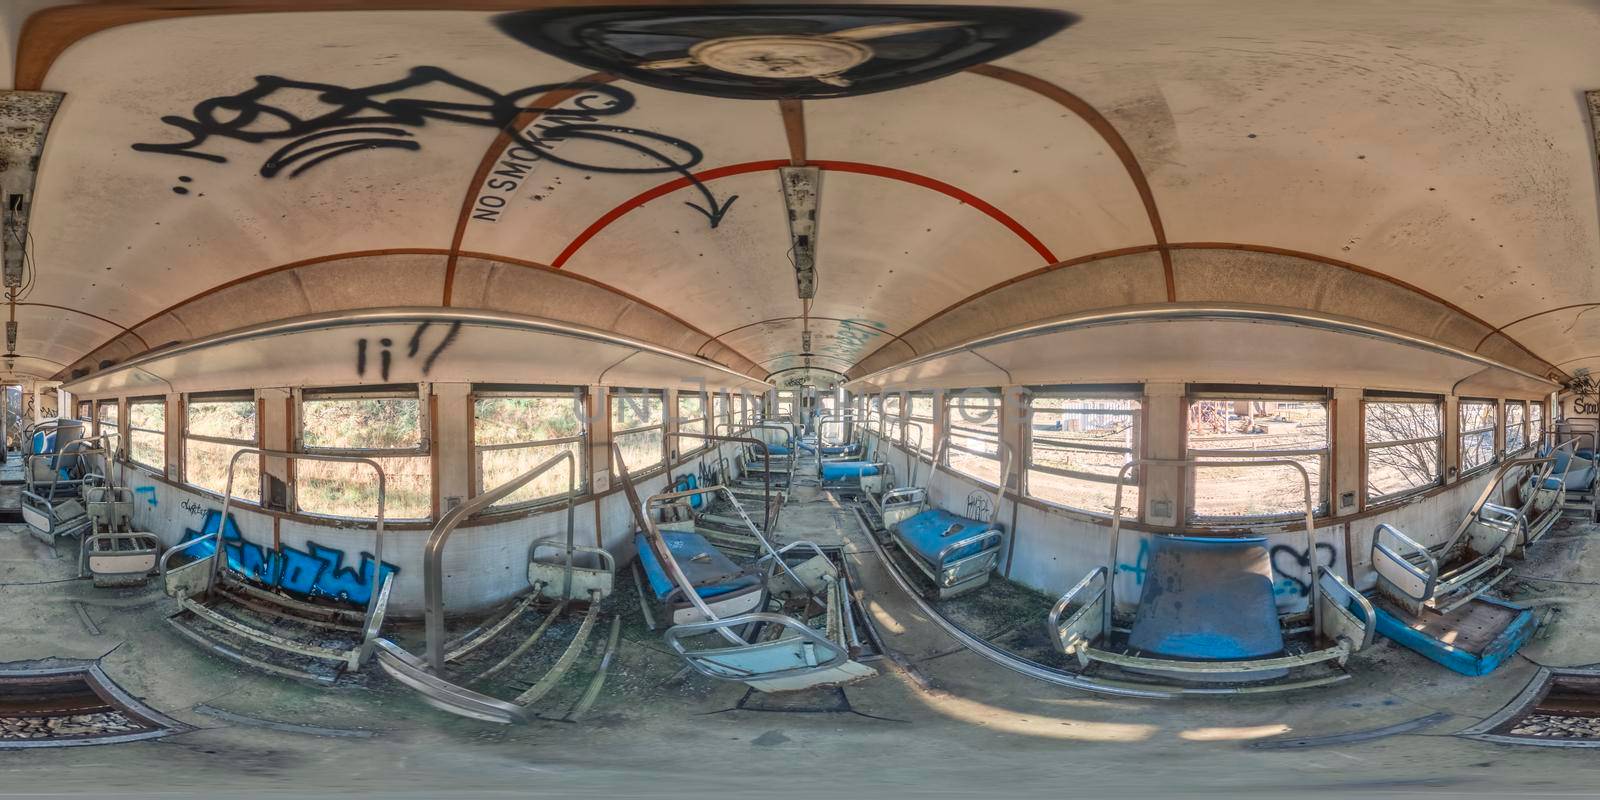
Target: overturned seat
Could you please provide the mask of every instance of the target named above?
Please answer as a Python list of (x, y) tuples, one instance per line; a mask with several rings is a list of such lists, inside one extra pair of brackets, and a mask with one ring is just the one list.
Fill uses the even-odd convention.
[[(656, 517), (692, 497), (730, 494), (726, 487), (718, 486), (656, 495), (639, 504), (619, 450), (612, 451), (638, 525), (639, 563), (649, 579), (649, 595), (665, 608), (670, 625), (662, 636), (695, 672), (718, 680), (738, 681), (763, 692), (784, 691), (851, 682), (878, 674), (855, 659), (861, 648), (853, 599), (837, 554), (831, 556), (809, 541), (796, 541), (776, 550), (760, 530), (749, 524), (748, 535), (760, 544), (759, 556), (741, 565), (691, 531), (671, 529), (686, 523), (659, 523)], [(648, 619), (650, 599), (642, 597)]]
[[(1425, 546), (1390, 523), (1380, 524), (1374, 529), (1370, 558), (1378, 579), (1373, 592), (1380, 633), (1453, 670), (1468, 675), (1485, 675), (1517, 651), (1533, 632), (1533, 614), (1528, 608), (1486, 594), (1513, 572), (1506, 560), (1532, 546), (1560, 514), (1565, 483), (1551, 472), (1559, 461), (1555, 454), (1502, 463), (1453, 531), (1434, 546)], [(1519, 498), (1515, 493), (1506, 501), (1508, 490), (1527, 495)]]
[[(603, 602), (615, 589), (614, 557), (603, 549), (575, 544), (576, 462), (571, 452), (562, 452), (515, 478), (452, 509), (442, 517), (429, 536), (424, 558), (425, 630), (421, 657), (389, 637), (375, 640), (377, 664), (391, 677), (420, 693), (425, 702), (449, 713), (489, 722), (511, 724), (543, 719), (575, 720), (589, 711), (601, 694), (612, 659), (620, 644), (621, 617), (612, 614), (604, 647), (589, 647), (602, 620)], [(564, 464), (569, 474), (565, 535), (535, 539), (527, 553), (527, 589), (465, 631), (449, 638), (446, 614), (443, 554), (451, 535), (461, 523), (485, 511), (555, 467)], [(594, 666), (581, 694), (564, 709), (547, 708), (559, 687), (588, 653)]]
[[(1074, 661), (1080, 679), (1088, 686), (1149, 689), (1163, 695), (1266, 692), (1310, 688), (1348, 679), (1344, 666), (1350, 655), (1369, 645), (1376, 630), (1372, 605), (1329, 567), (1312, 565), (1304, 604), (1280, 609), (1266, 538), (1146, 533), (1150, 553), (1141, 591), (1131, 611), (1119, 607), (1115, 595), (1122, 515), (1114, 511), (1108, 558), (1061, 596), (1049, 614), (1048, 627), (1057, 651)], [(1137, 459), (1123, 465), (1113, 508), (1121, 511), (1121, 488), (1129, 470), (1144, 465), (1192, 469), (1222, 463), (1235, 467), (1292, 468), (1302, 475), (1305, 502), (1304, 523), (1306, 553), (1316, 550), (1309, 476), (1298, 462), (1286, 460), (1237, 461)]]
[(1589, 521), (1600, 522), (1600, 507), (1597, 503), (1596, 479), (1600, 477), (1600, 468), (1593, 456), (1592, 451), (1579, 447), (1580, 439), (1575, 436), (1557, 445), (1544, 444), (1538, 451), (1539, 456), (1553, 456), (1555, 460), (1550, 475), (1544, 478), (1545, 489), (1562, 491), (1561, 510), (1566, 513), (1577, 515)]
[[(218, 526), (165, 550), (157, 564), (164, 591), (177, 602), (177, 609), (166, 618), (178, 633), (207, 651), (260, 671), (319, 685), (333, 685), (359, 672), (370, 656), (386, 616), (394, 575), (383, 566), (385, 484), (381, 465), (367, 458), (241, 448), (231, 458)], [(356, 463), (369, 466), (379, 474), (372, 559), (365, 559), (355, 580), (368, 591), (364, 603), (351, 598), (305, 595), (282, 588), (277, 579), (287, 566), (275, 551), (264, 563), (246, 563), (242, 534), (228, 523), (239, 459), (246, 456)]]
[(31, 533), (42, 541), (52, 543), (59, 538), (78, 535), (90, 528), (91, 522), (82, 500), (83, 487), (102, 485), (109, 470), (108, 454), (110, 437), (106, 436), (90, 439), (76, 438), (61, 446), (62, 437), (70, 428), (62, 427), (53, 442), (60, 447), (56, 451), (32, 453), (24, 459), (25, 484), (21, 494), (21, 514)]

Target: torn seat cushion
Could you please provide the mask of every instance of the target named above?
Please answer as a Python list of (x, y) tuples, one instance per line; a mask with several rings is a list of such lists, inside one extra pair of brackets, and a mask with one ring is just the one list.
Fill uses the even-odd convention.
[[(759, 584), (759, 576), (742, 574), (738, 565), (714, 547), (700, 534), (690, 532), (662, 531), (661, 535), (671, 553), (702, 599), (707, 599), (744, 590)], [(658, 600), (664, 600), (672, 594), (675, 586), (668, 574), (666, 566), (659, 561), (643, 533), (637, 533), (635, 539), (640, 561), (651, 589)]]
[(1139, 603), (1127, 642), (1132, 649), (1170, 658), (1201, 660), (1234, 660), (1270, 657), (1282, 653), (1284, 646), (1274, 592), (1272, 564), (1265, 538), (1210, 538), (1152, 535)]
[(977, 542), (958, 549), (947, 556), (942, 564), (938, 562), (940, 551), (959, 540), (975, 536), (992, 528), (989, 524), (962, 517), (941, 509), (927, 509), (897, 524), (895, 530), (896, 537), (921, 560), (936, 567), (978, 554), (988, 548), (997, 547), (999, 543), (997, 539), (986, 542)]
[(861, 475), (871, 476), (880, 474), (880, 465), (872, 462), (860, 461), (841, 461), (837, 462), (823, 462), (820, 466), (822, 479), (832, 481), (851, 479)]

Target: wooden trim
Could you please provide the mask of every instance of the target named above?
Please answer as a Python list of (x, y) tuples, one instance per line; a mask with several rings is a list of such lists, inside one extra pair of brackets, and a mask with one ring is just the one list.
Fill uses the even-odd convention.
[(803, 101), (796, 99), (781, 99), (778, 103), (789, 151), (790, 166), (804, 166), (807, 162), (807, 140)]
[(1167, 301), (1173, 303), (1176, 299), (1174, 269), (1164, 229), (1151, 186), (1131, 148), (1109, 120), (1089, 103), (1066, 89), (1027, 73), (991, 64), (980, 64), (966, 68), (967, 72), (993, 78), (1039, 94), (1061, 105), (1074, 113), (1094, 130), (1118, 157), (1140, 197), (1146, 211), (1158, 251), (1162, 260)]
[[(473, 207), (491, 170), (504, 153), (510, 149), (514, 134), (534, 123), (542, 115), (537, 109), (549, 108), (583, 93), (586, 89), (561, 88), (547, 92), (534, 100), (500, 131), (486, 150), (467, 187), (457, 219), (446, 263), (441, 306), (452, 307), (452, 296), (458, 259), (470, 220)], [(569, 83), (608, 83), (617, 80), (616, 76), (595, 72)]]
[(428, 398), (429, 420), (429, 448), (431, 503), (432, 520), (439, 520), (441, 515), (441, 498), (440, 483), (441, 473), (440, 462), (438, 396), (433, 392), (430, 383)]

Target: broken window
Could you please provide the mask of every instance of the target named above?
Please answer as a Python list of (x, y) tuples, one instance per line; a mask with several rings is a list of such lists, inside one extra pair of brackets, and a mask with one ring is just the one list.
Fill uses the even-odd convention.
[[(187, 397), (184, 414), (184, 480), (191, 485), (220, 496), (227, 491), (230, 464), (238, 449), (257, 447), (257, 405), (251, 392), (215, 394), (192, 394)], [(260, 456), (242, 457), (235, 472), (232, 493), (233, 498), (257, 503), (261, 497)]]
[(1462, 399), (1458, 405), (1460, 461), (1460, 473), (1464, 475), (1480, 470), (1493, 463), (1495, 454), (1494, 441), (1496, 418), (1494, 401)]
[(1306, 476), (1292, 466), (1242, 466), (1234, 464), (1195, 467), (1192, 474), (1190, 518), (1199, 522), (1232, 522), (1300, 517), (1305, 513), (1307, 476), (1314, 514), (1328, 511), (1326, 478), (1331, 457), (1327, 393), (1317, 390), (1242, 395), (1234, 392), (1211, 392), (1191, 389), (1187, 426), (1187, 452), (1190, 459), (1212, 462), (1294, 461), (1306, 470)]
[(1372, 505), (1392, 501), (1441, 484), (1441, 453), (1443, 430), (1440, 400), (1433, 398), (1402, 398), (1379, 395), (1382, 399), (1366, 398), (1363, 405), (1364, 445), (1363, 451), (1367, 504)]
[(475, 390), (473, 430), (476, 493), (481, 494), (500, 486), (563, 452), (570, 452), (574, 457), (570, 471), (564, 464), (557, 465), (493, 505), (497, 509), (525, 506), (567, 497), (570, 485), (578, 494), (584, 490), (587, 472), (584, 468), (585, 444), (583, 389), (575, 388)]
[(128, 403), (129, 457), (132, 462), (164, 474), (166, 442), (165, 435), (165, 398), (132, 398)]
[(612, 439), (621, 451), (624, 462), (631, 476), (636, 477), (660, 468), (665, 460), (665, 426), (663, 393), (658, 390), (632, 389), (616, 389), (610, 395), (610, 407)]
[[(432, 463), (427, 446), (425, 405), (418, 389), (410, 386), (388, 390), (306, 390), (301, 401), (301, 439), (304, 452), (357, 456), (374, 460), (384, 471), (383, 515), (387, 519), (427, 520), (432, 514)], [(376, 518), (378, 508), (378, 479), (370, 465), (361, 463), (302, 460), (295, 462), (295, 492), (297, 507), (306, 513), (366, 519)]]
[[(1072, 390), (1032, 389), (1029, 394), (1025, 490), (1030, 497), (1077, 510), (1104, 515), (1112, 514), (1118, 475), (1122, 467), (1137, 456), (1141, 402), (1132, 396), (1092, 395)], [(1123, 485), (1121, 503), (1123, 516), (1136, 517), (1139, 502), (1138, 471), (1130, 468)]]
[(964, 389), (947, 395), (946, 430), (950, 438), (944, 461), (952, 470), (997, 486), (1001, 478), (1000, 447), (999, 443), (1001, 408), (1001, 394), (999, 388), (976, 389)]
[(1504, 402), (1505, 416), (1504, 450), (1507, 457), (1512, 457), (1527, 448), (1529, 442), (1525, 425), (1526, 421), (1526, 407), (1523, 401), (1508, 400)]
[[(695, 433), (706, 434), (706, 398), (704, 393), (680, 391), (677, 395), (678, 432), (686, 434)], [(675, 450), (684, 454), (697, 452), (706, 446), (706, 442), (703, 438), (687, 437), (678, 437)]]

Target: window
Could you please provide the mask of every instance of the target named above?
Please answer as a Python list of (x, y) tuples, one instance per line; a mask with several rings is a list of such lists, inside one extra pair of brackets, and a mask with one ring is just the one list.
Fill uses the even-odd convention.
[(782, 391), (777, 394), (776, 405), (776, 415), (779, 420), (784, 421), (790, 421), (794, 418), (795, 410), (795, 393), (792, 391)]
[[(1326, 482), (1331, 453), (1328, 425), (1328, 404), (1325, 394), (1246, 394), (1192, 391), (1187, 423), (1188, 458), (1205, 461), (1250, 461), (1293, 460), (1308, 472), (1314, 513), (1325, 513), (1328, 509)], [(1297, 517), (1305, 513), (1305, 485), (1299, 472), (1291, 467), (1199, 466), (1192, 471), (1190, 517), (1196, 521), (1227, 521)]]
[(128, 401), (129, 457), (132, 462), (165, 473), (165, 414), (166, 408), (164, 398), (141, 398)]
[(119, 435), (119, 409), (117, 399), (97, 401), (96, 405), (98, 428), (96, 436), (109, 436), (114, 437), (105, 440), (104, 445), (108, 451), (122, 452), (122, 443)]
[[(1132, 397), (1090, 396), (1068, 390), (1030, 390), (1028, 409), (1026, 492), (1029, 496), (1078, 510), (1107, 515), (1112, 513), (1119, 469), (1136, 457), (1141, 403)], [(1139, 504), (1138, 472), (1130, 469), (1122, 491), (1122, 515), (1135, 518)]]
[(612, 438), (620, 450), (629, 474), (635, 477), (660, 467), (665, 461), (664, 444), (665, 439), (664, 402), (661, 392), (641, 389), (619, 389), (610, 394), (610, 407)]
[[(706, 434), (706, 399), (704, 393), (678, 392), (677, 397), (678, 432), (686, 434), (697, 433)], [(673, 449), (684, 454), (696, 452), (706, 447), (706, 442), (703, 438), (691, 437), (680, 437), (675, 439), (676, 445)]]
[(577, 493), (583, 491), (587, 473), (584, 467), (584, 402), (581, 389), (475, 391), (473, 439), (476, 465), (475, 478), (476, 493), (481, 494), (500, 486), (564, 451), (574, 455), (570, 475), (567, 466), (559, 464), (493, 505), (498, 508), (526, 505), (567, 496), (569, 482), (575, 483)]
[(1545, 437), (1544, 422), (1544, 401), (1530, 401), (1528, 404), (1530, 437), (1533, 444), (1542, 445)]
[(1458, 403), (1460, 463), (1460, 474), (1465, 475), (1486, 467), (1494, 461), (1495, 401), (1462, 399)]
[(914, 448), (918, 454), (931, 458), (935, 446), (934, 436), (934, 398), (932, 392), (913, 392), (908, 396), (909, 408), (909, 419), (916, 424), (906, 426), (905, 440), (908, 447)]
[(712, 414), (713, 420), (713, 434), (723, 434), (732, 435), (731, 428), (732, 419), (730, 413), (729, 394), (719, 392), (712, 395), (713, 410)]
[(1519, 453), (1528, 446), (1528, 441), (1526, 427), (1526, 407), (1523, 401), (1506, 400), (1504, 405), (1505, 417), (1504, 451), (1507, 457)]
[(90, 421), (93, 419), (92, 408), (92, 401), (84, 400), (77, 403), (76, 419), (84, 421)]
[(946, 455), (946, 464), (953, 470), (997, 486), (1001, 479), (999, 438), (1002, 395), (998, 389), (966, 389), (948, 395), (946, 415), (946, 429), (950, 437)]
[[(423, 400), (413, 386), (378, 392), (364, 386), (360, 393), (338, 390), (304, 391), (299, 419), (303, 452), (361, 456), (375, 460), (384, 471), (384, 515), (386, 519), (426, 519), (432, 515), (432, 465), (425, 436), (426, 420)], [(367, 464), (302, 460), (295, 465), (297, 507), (306, 513), (355, 518), (376, 518), (378, 478)]]
[(902, 395), (895, 393), (883, 395), (881, 409), (884, 422), (883, 435), (893, 442), (904, 444), (906, 429), (902, 415)]
[(1432, 399), (1368, 399), (1364, 403), (1364, 457), (1367, 486), (1366, 497), (1369, 505), (1390, 501), (1439, 484), (1442, 425), (1439, 401)]
[[(231, 460), (239, 449), (257, 447), (257, 404), (249, 392), (221, 395), (189, 395), (184, 412), (184, 480), (191, 485), (220, 495), (227, 491), (228, 473)], [(234, 476), (233, 498), (259, 503), (261, 487), (259, 456), (247, 456), (240, 459)]]

